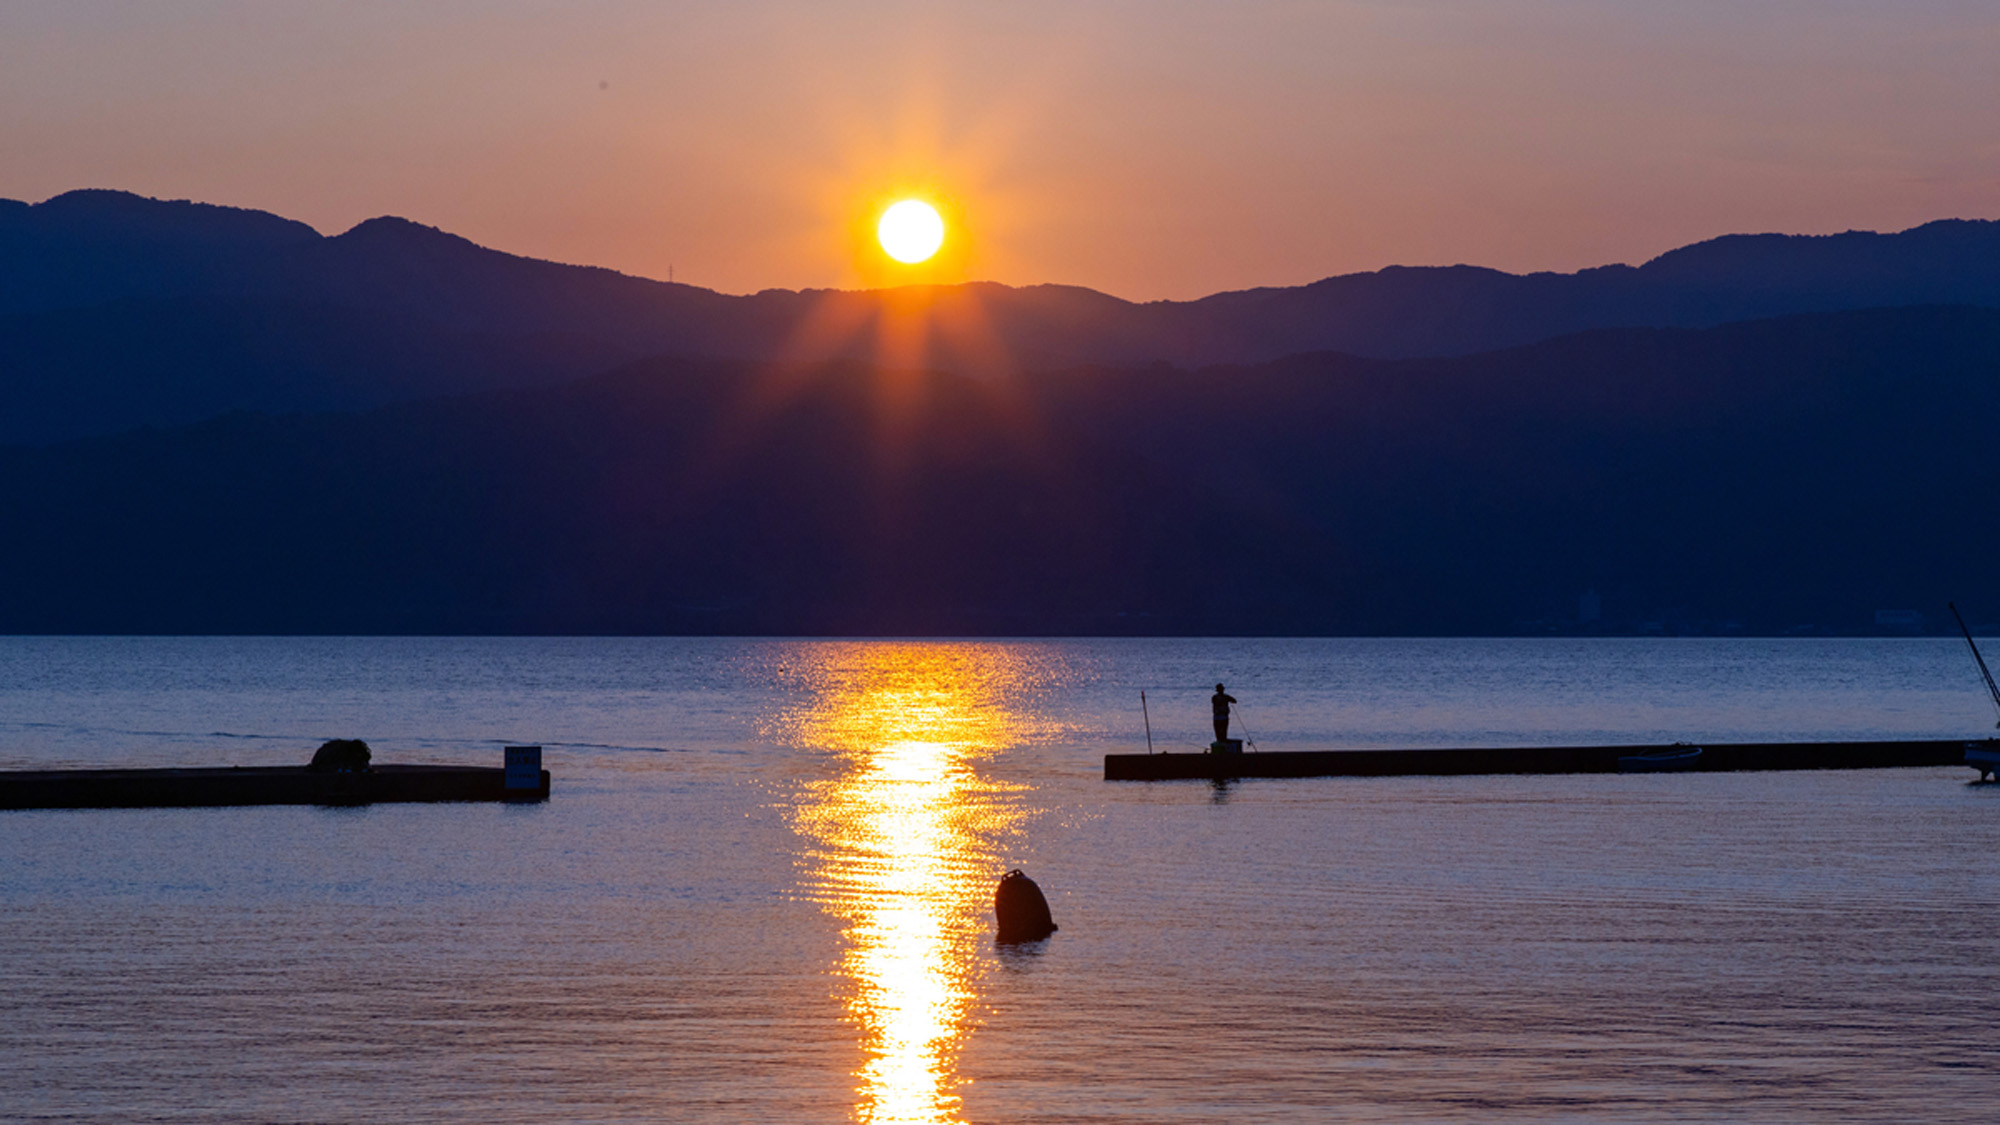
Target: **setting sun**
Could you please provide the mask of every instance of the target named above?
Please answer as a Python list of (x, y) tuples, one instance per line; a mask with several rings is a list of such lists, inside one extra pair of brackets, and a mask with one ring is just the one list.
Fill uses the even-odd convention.
[(884, 212), (877, 226), (877, 236), (884, 251), (892, 258), (906, 264), (922, 263), (935, 255), (943, 242), (945, 230), (943, 221), (937, 210), (928, 204), (917, 200), (904, 200), (894, 204)]

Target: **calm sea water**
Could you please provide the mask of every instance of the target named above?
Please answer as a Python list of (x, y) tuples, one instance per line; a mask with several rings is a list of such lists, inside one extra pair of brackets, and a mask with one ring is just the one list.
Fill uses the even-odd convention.
[[(1260, 748), (1983, 735), (1994, 719), (1963, 646), (1938, 640), (1126, 641), (863, 643), (657, 639), (0, 639), (0, 767), (291, 763), (331, 736), (367, 738), (380, 760), (497, 763), (504, 742), (541, 742), (556, 785), (547, 805), (0, 812), (0, 1117), (8, 1120), (395, 1121), (1988, 1121), (2000, 1119), (2000, 793), (1961, 768), (1809, 773), (1107, 784), (1100, 755), (1145, 748), (1141, 690), (1161, 749), (1206, 742), (1206, 691), (1226, 679)], [(1002, 951), (991, 942), (991, 889), (1014, 866), (1039, 880), (1063, 929), (1046, 943)]]

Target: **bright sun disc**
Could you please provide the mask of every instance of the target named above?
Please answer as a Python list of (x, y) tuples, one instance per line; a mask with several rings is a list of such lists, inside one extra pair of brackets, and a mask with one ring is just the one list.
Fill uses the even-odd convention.
[(893, 205), (884, 212), (878, 224), (878, 238), (883, 249), (891, 257), (905, 264), (920, 263), (932, 257), (941, 246), (944, 236), (944, 223), (938, 212), (930, 205), (917, 200), (904, 200)]

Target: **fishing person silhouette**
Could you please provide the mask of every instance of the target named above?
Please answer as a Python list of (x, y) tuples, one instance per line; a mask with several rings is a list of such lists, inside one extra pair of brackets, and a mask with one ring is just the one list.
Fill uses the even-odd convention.
[(1228, 732), (1231, 715), (1230, 706), (1239, 701), (1226, 693), (1224, 684), (1218, 682), (1211, 701), (1215, 736), (1215, 750), (1222, 751), (1229, 749)]

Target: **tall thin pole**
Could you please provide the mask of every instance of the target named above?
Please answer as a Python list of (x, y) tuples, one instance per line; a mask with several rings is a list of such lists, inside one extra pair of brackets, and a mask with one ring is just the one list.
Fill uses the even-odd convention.
[(1141, 693), (1142, 701), (1142, 714), (1145, 718), (1145, 726), (1146, 730), (1149, 754), (1153, 754), (1153, 743), (1150, 728), (1149, 711), (1147, 707), (1146, 694), (1143, 688)]
[[(1952, 611), (1973, 654), (1997, 709), (2000, 710), (2000, 685), (1996, 685), (1994, 678), (1983, 659), (1961, 615), (1953, 602), (1948, 602), (1948, 606)], [(1996, 722), (1996, 728), (2000, 728), (2000, 722)]]

